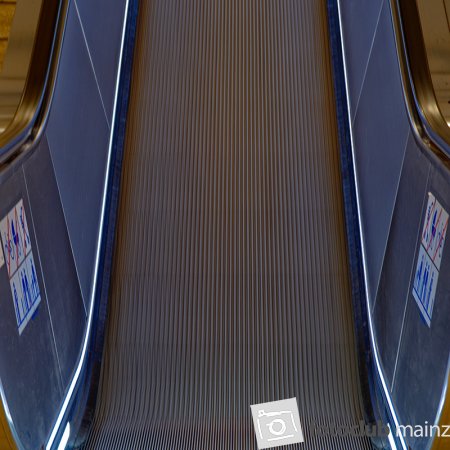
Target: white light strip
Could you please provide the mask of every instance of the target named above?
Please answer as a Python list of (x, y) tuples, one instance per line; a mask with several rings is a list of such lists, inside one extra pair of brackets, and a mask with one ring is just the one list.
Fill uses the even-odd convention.
[[(5, 414), (8, 425), (14, 440), (15, 441), (18, 446), (20, 442), (20, 440), (18, 435), (10, 412), (8, 404), (6, 400), (6, 396), (0, 379), (0, 401), (2, 402), (4, 414)], [(1, 410), (1, 406), (0, 404), (0, 408)]]
[[(371, 342), (374, 356), (379, 378), (380, 378), (386, 400), (392, 417), (397, 430), (399, 427), (399, 423), (382, 370), (380, 362), (374, 334), (371, 311), (369, 301), (367, 268), (366, 253), (364, 243), (360, 211), (359, 185), (356, 170), (356, 166), (354, 150), (353, 133), (353, 129), (351, 120), (350, 103), (348, 88), (347, 67), (345, 57), (345, 47), (342, 27), (341, 6), (341, 0), (337, 0), (338, 8), (340, 34), (341, 36), (341, 47), (344, 70), (345, 84), (348, 115), (348, 120), (350, 131), (350, 135), (352, 155), (352, 159), (354, 170), (355, 185), (358, 214), (358, 223), (361, 239), (363, 266), (365, 285), (366, 300)], [(401, 442), (403, 450), (408, 450), (403, 437), (400, 433), (399, 437)], [(396, 446), (391, 447), (396, 450)]]
[(70, 423), (67, 423), (62, 437), (57, 450), (65, 450), (70, 436)]
[(439, 426), (440, 417), (441, 419), (443, 409), (446, 402), (448, 388), (449, 388), (450, 365), (450, 354), (449, 356), (447, 366), (446, 374), (445, 377), (446, 377), (443, 389), (441, 394), (441, 398), (438, 407), (435, 419), (435, 424)]
[(392, 450), (397, 450), (397, 448), (393, 435), (393, 433), (389, 425), (388, 423), (388, 426), (390, 431), (388, 437), (389, 442)]
[(87, 327), (82, 348), (81, 356), (79, 360), (78, 364), (56, 421), (46, 445), (46, 450), (50, 450), (53, 446), (55, 439), (67, 410), (70, 401), (73, 395), (85, 361), (87, 348), (91, 332), (94, 302), (99, 268), (100, 251), (102, 238), (102, 233), (106, 208), (106, 201), (112, 149), (114, 126), (115, 121), (122, 64), (123, 52), (125, 37), (128, 14), (129, 0), (126, 0), (126, 2), (122, 32), (118, 70), (116, 81), (113, 114), (110, 133), (106, 173), (101, 212), (101, 219), (99, 227), (99, 236), (97, 244), (94, 275), (88, 318)]

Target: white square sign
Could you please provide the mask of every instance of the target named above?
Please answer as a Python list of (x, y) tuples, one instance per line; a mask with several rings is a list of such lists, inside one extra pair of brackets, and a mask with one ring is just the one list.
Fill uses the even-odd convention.
[(442, 254), (444, 246), (448, 224), (449, 218), (448, 214), (436, 199), (433, 194), (429, 193), (429, 195), (426, 212), (422, 234), (422, 244), (428, 254), (436, 267), (439, 271), (442, 258)]
[(423, 317), (428, 326), (431, 326), (431, 321), (441, 263), (448, 225), (449, 216), (442, 206), (437, 200), (433, 194), (429, 193), (423, 228), (421, 237), (421, 241), (414, 278), (412, 293)]
[(299, 414), (296, 398), (291, 398), (283, 400), (259, 404), (251, 405), (252, 414), (258, 446), (258, 450), (304, 442), (304, 439)]
[(36, 267), (34, 262), (28, 225), (23, 203), (21, 199), (0, 222), (0, 232), (2, 248), (0, 253), (3, 257), (6, 264), (18, 330), (20, 335), (21, 334), (39, 305), (41, 298), (37, 275)]
[(9, 279), (13, 275), (24, 260), (27, 255), (31, 250), (31, 242), (26, 218), (24, 208), (23, 202), (21, 199), (0, 222), (0, 233), (2, 240), (5, 261), (7, 266)]
[(422, 245), (421, 244), (419, 254), (413, 287), (413, 295), (421, 312), (424, 319), (428, 326), (430, 326), (435, 297), (437, 283), (439, 275), (439, 272), (435, 266)]

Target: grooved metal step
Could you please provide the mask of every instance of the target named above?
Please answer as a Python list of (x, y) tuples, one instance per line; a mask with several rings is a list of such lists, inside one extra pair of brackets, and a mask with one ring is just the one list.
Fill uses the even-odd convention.
[(94, 424), (85, 448), (104, 449), (255, 449), (256, 443), (249, 405), (296, 396), (306, 441), (299, 449), (372, 449), (368, 438), (320, 438), (311, 433), (311, 424), (358, 424), (363, 415), (356, 359), (340, 177), (339, 154), (326, 19), (326, 1), (307, 0), (188, 0), (143, 0), (140, 9), (121, 191), (120, 210), (107, 333), (99, 398)]

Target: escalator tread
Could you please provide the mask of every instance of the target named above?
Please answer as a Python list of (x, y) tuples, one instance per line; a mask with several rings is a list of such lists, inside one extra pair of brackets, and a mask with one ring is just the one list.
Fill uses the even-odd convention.
[(313, 0), (208, 0), (143, 0), (140, 6), (123, 168), (119, 218), (106, 340), (98, 402), (93, 425), (85, 447), (96, 449), (257, 449), (249, 405), (296, 396), (306, 441), (298, 447), (304, 449), (372, 449), (367, 437), (316, 438), (310, 431), (311, 423), (358, 424), (363, 416), (355, 348), (339, 163), (339, 154), (326, 16), (326, 2)]

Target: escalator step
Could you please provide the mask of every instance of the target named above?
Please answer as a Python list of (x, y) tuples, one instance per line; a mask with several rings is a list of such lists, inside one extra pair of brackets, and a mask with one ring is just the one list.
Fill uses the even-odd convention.
[(141, 1), (121, 190), (120, 210), (106, 340), (97, 410), (86, 449), (256, 449), (250, 405), (296, 396), (305, 439), (302, 449), (371, 449), (370, 439), (357, 437), (317, 437), (311, 431), (312, 424), (357, 425), (363, 416), (355, 349), (339, 160), (339, 154), (326, 15), (326, 2), (313, 0), (185, 0)]

